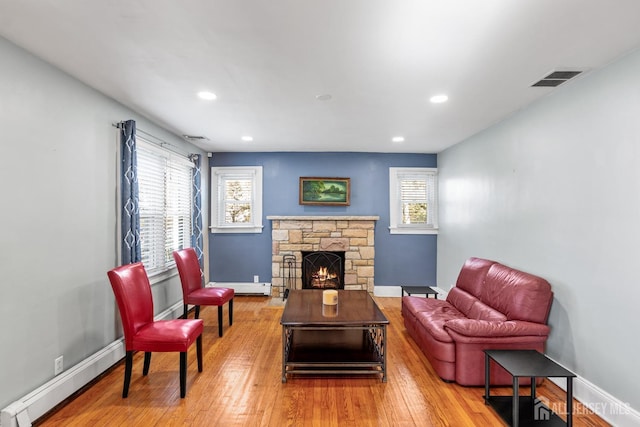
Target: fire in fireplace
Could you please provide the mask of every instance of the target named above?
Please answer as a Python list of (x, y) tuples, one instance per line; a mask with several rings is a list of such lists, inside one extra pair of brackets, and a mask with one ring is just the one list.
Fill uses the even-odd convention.
[(315, 251), (312, 252), (302, 251), (302, 289), (344, 289), (344, 268), (345, 252)]

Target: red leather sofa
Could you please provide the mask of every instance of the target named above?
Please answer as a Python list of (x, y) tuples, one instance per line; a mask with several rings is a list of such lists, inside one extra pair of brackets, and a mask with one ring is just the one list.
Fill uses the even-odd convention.
[[(445, 300), (412, 296), (403, 296), (402, 311), (405, 326), (409, 334), (424, 353), (438, 375), (444, 380), (467, 386), (484, 385), (484, 349), (534, 349), (542, 352), (550, 330), (547, 321), (553, 297), (549, 283), (541, 278), (506, 266), (494, 261), (478, 258), (471, 258), (466, 261), (459, 274), (456, 284), (449, 292)], [(512, 385), (512, 379), (508, 373), (496, 365), (492, 365), (490, 382), (494, 385)]]

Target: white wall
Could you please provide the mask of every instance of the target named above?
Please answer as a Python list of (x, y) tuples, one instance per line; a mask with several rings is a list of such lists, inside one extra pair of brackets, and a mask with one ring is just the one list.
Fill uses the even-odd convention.
[[(0, 182), (2, 198), (0, 221), (3, 225), (0, 250), (0, 409), (53, 378), (55, 358), (63, 354), (66, 370), (118, 338), (120, 320), (106, 273), (116, 265), (116, 130), (111, 124), (126, 119), (136, 119), (139, 128), (193, 152), (201, 152), (142, 117), (29, 54), (0, 37)], [(155, 309), (158, 313), (181, 299), (179, 279), (174, 277), (153, 287)]]
[(438, 239), (438, 286), (449, 289), (465, 259), (471, 256), (486, 257), (543, 277), (551, 283), (555, 296), (550, 316), (551, 333), (547, 348), (548, 355), (593, 384), (636, 409), (640, 409), (640, 371), (636, 362), (640, 349), (638, 335), (640, 298), (640, 276), (637, 268), (640, 252), (640, 52), (635, 52), (614, 64), (558, 88), (549, 96), (501, 123), (439, 154), (440, 203), (440, 233)]

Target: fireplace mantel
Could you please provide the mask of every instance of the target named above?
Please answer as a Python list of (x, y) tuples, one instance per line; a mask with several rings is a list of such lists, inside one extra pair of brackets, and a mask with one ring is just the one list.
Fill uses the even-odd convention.
[(332, 221), (375, 221), (379, 220), (380, 216), (338, 216), (334, 215), (330, 216), (267, 216), (266, 218), (269, 220), (282, 220), (286, 221), (290, 220), (299, 221), (325, 221), (323, 220)]

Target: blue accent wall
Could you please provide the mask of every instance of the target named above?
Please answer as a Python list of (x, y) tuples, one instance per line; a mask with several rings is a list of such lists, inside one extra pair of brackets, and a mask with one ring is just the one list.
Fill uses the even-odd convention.
[[(335, 152), (282, 152), (278, 153), (214, 153), (209, 160), (209, 166), (263, 166), (263, 232), (259, 234), (209, 234), (210, 277), (212, 281), (225, 282), (251, 282), (254, 275), (260, 275), (260, 281), (267, 282), (271, 281), (271, 222), (265, 217), (275, 215), (375, 215), (380, 217), (375, 230), (375, 277), (374, 282), (376, 286), (407, 284), (436, 284), (436, 257), (437, 235), (390, 235), (389, 230), (389, 167), (437, 167), (437, 156), (433, 154), (399, 154)], [(351, 179), (350, 206), (312, 206), (299, 204), (299, 180), (300, 176), (335, 177), (347, 177)]]

